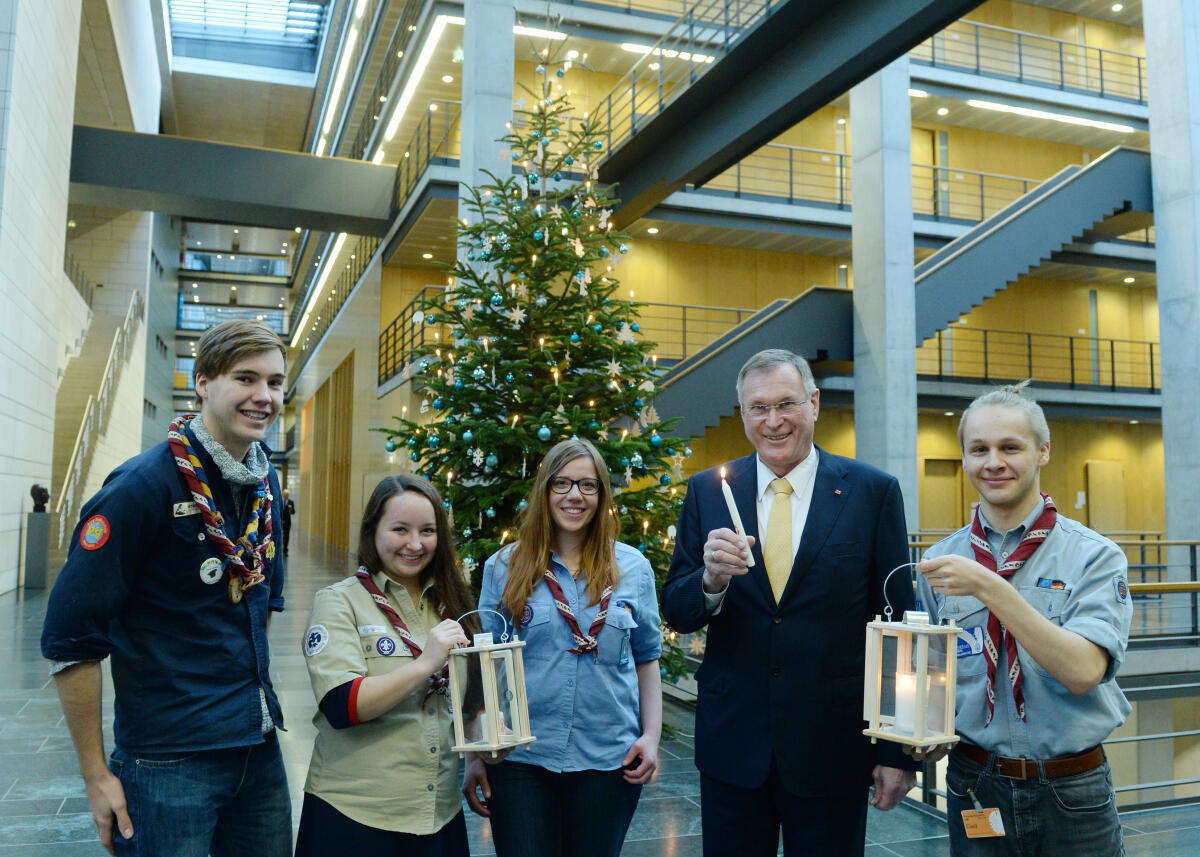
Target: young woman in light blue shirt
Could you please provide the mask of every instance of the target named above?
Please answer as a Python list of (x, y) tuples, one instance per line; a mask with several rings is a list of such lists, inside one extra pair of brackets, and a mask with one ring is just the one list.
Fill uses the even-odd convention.
[[(463, 790), (473, 811), (490, 819), (497, 857), (618, 857), (644, 783), (657, 771), (662, 712), (660, 671), (661, 634), (653, 570), (638, 550), (617, 541), (617, 523), (607, 465), (596, 448), (587, 440), (573, 439), (556, 444), (547, 454), (535, 478), (516, 543), (497, 552), (486, 562), (479, 608), (500, 611), (525, 641), (524, 660), (531, 726), (537, 741), (486, 767), (479, 758), (468, 756)], [(500, 633), (504, 625), (496, 614), (483, 613), (485, 629)]]

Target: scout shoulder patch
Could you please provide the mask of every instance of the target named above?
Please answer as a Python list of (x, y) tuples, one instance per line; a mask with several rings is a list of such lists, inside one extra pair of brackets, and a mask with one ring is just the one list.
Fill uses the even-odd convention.
[(1114, 582), (1115, 591), (1118, 602), (1124, 603), (1128, 600), (1129, 592), (1128, 586), (1126, 580), (1123, 578), (1116, 578)]
[(531, 605), (527, 603), (524, 607), (520, 619), (520, 625), (526, 626), (530, 623), (533, 617), (533, 609)]
[(97, 550), (105, 545), (111, 535), (111, 528), (107, 519), (102, 515), (97, 514), (88, 519), (83, 526), (80, 535), (80, 545), (83, 549), (91, 551)]
[(311, 657), (321, 652), (327, 645), (329, 638), (329, 633), (326, 627), (320, 624), (315, 624), (308, 629), (305, 636), (304, 650), (306, 656)]

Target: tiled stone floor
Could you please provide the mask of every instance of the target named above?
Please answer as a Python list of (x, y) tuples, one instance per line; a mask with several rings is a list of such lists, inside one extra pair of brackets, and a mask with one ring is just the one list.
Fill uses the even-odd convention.
[[(98, 857), (105, 853), (96, 839), (75, 757), (53, 685), (38, 649), (44, 610), (45, 592), (0, 594), (0, 650), (11, 653), (0, 665), (0, 857)], [(273, 679), (280, 694), (289, 730), (280, 736), (297, 813), (315, 731), (310, 723), (315, 706), (299, 646), (314, 591), (354, 570), (346, 554), (307, 546), (302, 538), (293, 543), (287, 591), (288, 611), (274, 618), (271, 629)], [(689, 735), (693, 720), (688, 710), (668, 704), (665, 717), (679, 733), (662, 744), (662, 764), (657, 778), (644, 792), (622, 853), (628, 857), (690, 857), (701, 854), (699, 787)], [(866, 857), (946, 857), (949, 853), (943, 822), (907, 805), (889, 813), (869, 812)], [(1200, 806), (1125, 813), (1126, 847), (1130, 857), (1191, 857), (1199, 853)], [(467, 813), (473, 855), (493, 854), (487, 822)], [(111, 747), (111, 686), (107, 686), (105, 725)]]

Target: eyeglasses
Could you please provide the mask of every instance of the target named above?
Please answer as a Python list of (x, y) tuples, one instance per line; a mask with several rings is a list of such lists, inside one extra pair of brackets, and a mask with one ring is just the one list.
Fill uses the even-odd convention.
[(795, 401), (790, 400), (772, 404), (754, 404), (745, 408), (745, 412), (754, 420), (765, 420), (773, 410), (781, 417), (788, 417), (798, 415), (808, 400), (802, 401)]
[(573, 487), (577, 487), (582, 495), (593, 495), (598, 492), (600, 485), (599, 480), (594, 478), (572, 479), (560, 476), (552, 478), (549, 483), (550, 490), (557, 494), (568, 494)]

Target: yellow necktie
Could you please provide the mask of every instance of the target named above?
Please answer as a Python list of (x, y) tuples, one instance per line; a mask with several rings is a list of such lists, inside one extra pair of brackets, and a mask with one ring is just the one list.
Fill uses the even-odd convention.
[(785, 478), (777, 478), (770, 483), (770, 487), (775, 493), (767, 524), (767, 530), (763, 553), (764, 562), (776, 603), (780, 601), (790, 575), (793, 563), (791, 526), (792, 520), (791, 506), (789, 496), (792, 492), (792, 485)]

